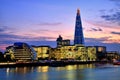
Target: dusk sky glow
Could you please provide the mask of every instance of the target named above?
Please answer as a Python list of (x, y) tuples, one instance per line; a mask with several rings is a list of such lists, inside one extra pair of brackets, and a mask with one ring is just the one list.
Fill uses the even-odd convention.
[(56, 38), (60, 35), (65, 39), (70, 39), (73, 44), (75, 22), (77, 7), (78, 9), (79, 7), (82, 20), (83, 29), (85, 40), (85, 45), (90, 45), (95, 46), (93, 45), (102, 46), (106, 46), (108, 51), (112, 50), (113, 51), (119, 51), (120, 53), (120, 0), (0, 0), (0, 50), (5, 50), (5, 47), (12, 45), (13, 45), (14, 42), (25, 42), (30, 44), (31, 45), (49, 45), (53, 47), (57, 46), (56, 45)]

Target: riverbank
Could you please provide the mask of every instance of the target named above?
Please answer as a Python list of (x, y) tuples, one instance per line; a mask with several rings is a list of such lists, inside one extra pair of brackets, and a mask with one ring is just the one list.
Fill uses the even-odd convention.
[(0, 68), (9, 67), (22, 67), (26, 66), (30, 67), (35, 66), (49, 66), (53, 67), (62, 66), (70, 65), (81, 64), (86, 64), (99, 63), (97, 62), (102, 63), (106, 63), (106, 61), (42, 61), (38, 62), (8, 62), (0, 63)]

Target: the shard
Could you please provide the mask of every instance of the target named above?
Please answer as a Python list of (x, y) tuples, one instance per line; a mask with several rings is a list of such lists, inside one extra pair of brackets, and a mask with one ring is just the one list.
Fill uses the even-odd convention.
[(81, 10), (77, 9), (77, 13), (76, 18), (75, 28), (74, 41), (74, 45), (84, 45), (84, 40), (83, 31), (81, 18), (80, 13), (80, 11)]

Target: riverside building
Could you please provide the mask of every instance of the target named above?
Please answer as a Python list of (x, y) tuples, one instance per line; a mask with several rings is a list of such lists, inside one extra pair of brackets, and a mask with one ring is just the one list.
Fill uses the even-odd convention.
[(14, 56), (16, 61), (29, 61), (36, 60), (36, 53), (32, 47), (26, 43), (18, 42), (16, 43), (14, 43)]
[(43, 59), (41, 60), (45, 59), (48, 59), (49, 58), (50, 48), (51, 50), (50, 46), (32, 46), (36, 52), (37, 54), (37, 59), (39, 60)]
[(8, 61), (30, 61), (37, 60), (36, 53), (32, 47), (26, 43), (21, 42), (17, 42), (15, 43), (13, 44), (15, 45), (9, 46), (7, 47), (5, 52), (4, 56), (7, 60)]
[(60, 34), (56, 41), (57, 43), (57, 47), (67, 46), (70, 45), (70, 40), (69, 39), (63, 40), (63, 38), (61, 36)]

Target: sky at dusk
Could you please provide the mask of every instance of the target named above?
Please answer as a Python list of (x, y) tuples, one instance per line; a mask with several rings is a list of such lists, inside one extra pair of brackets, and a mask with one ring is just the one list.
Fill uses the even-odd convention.
[(4, 51), (6, 47), (14, 44), (14, 42), (25, 42), (31, 45), (50, 45), (51, 47), (55, 47), (56, 45), (56, 38), (60, 35), (65, 39), (69, 39), (71, 40), (71, 44), (73, 44), (74, 35), (75, 25), (76, 12), (79, 7), (82, 21), (83, 29), (85, 40), (85, 45), (96, 46), (106, 46), (108, 51), (119, 51), (120, 53), (120, 0), (0, 0), (0, 51)]

